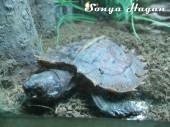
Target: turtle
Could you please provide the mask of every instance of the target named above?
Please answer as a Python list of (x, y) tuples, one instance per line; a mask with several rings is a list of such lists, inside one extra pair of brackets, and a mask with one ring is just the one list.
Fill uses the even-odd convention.
[(73, 42), (63, 46), (57, 46), (56, 50), (51, 50), (46, 53), (42, 55), (37, 56), (37, 62), (39, 66), (39, 71), (31, 75), (27, 81), (23, 84), (23, 88), (26, 94), (27, 98), (33, 101), (39, 101), (45, 103), (52, 101), (56, 101), (65, 96), (75, 87), (86, 89), (91, 97), (94, 103), (102, 112), (110, 115), (116, 117), (125, 117), (131, 115), (137, 115), (144, 112), (148, 111), (148, 105), (145, 101), (141, 100), (136, 100), (127, 97), (136, 91), (137, 91), (137, 87), (142, 84), (146, 74), (145, 66), (147, 65), (131, 52), (125, 52), (124, 48), (123, 48), (114, 42), (109, 38), (105, 36), (101, 36), (93, 39), (84, 40), (81, 42)]

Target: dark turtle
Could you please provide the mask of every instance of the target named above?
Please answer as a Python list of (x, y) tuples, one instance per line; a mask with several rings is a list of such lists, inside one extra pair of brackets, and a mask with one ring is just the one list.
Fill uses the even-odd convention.
[(23, 86), (25, 92), (27, 96), (33, 100), (38, 100), (43, 102), (54, 101), (65, 95), (67, 93), (75, 86), (79, 86), (88, 89), (91, 95), (93, 100), (96, 105), (100, 110), (113, 116), (126, 116), (132, 114), (138, 114), (144, 111), (146, 111), (147, 107), (146, 102), (142, 101), (133, 100), (127, 96), (134, 91), (136, 91), (136, 87), (138, 87), (142, 82), (145, 77), (141, 75), (145, 73), (144, 64), (135, 56), (131, 53), (125, 53), (123, 48), (119, 47), (118, 45), (107, 38), (102, 36), (91, 40), (86, 40), (82, 42), (77, 42), (69, 44), (65, 46), (58, 46), (56, 50), (50, 51), (46, 54), (38, 57), (38, 62), (40, 66), (41, 72), (37, 74), (33, 74)]

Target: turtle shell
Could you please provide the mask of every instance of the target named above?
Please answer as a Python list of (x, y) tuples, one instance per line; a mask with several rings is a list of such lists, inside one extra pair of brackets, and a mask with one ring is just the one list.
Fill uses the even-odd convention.
[(122, 48), (112, 41), (106, 37), (102, 36), (100, 37), (89, 40), (85, 40), (81, 42), (76, 42), (63, 46), (58, 46), (56, 50), (50, 51), (46, 54), (38, 57), (39, 58), (38, 60), (41, 65), (47, 65), (51, 67), (62, 67), (66, 69), (73, 68), (70, 70), (74, 70), (74, 73), (82, 74), (83, 75), (92, 82), (94, 86), (98, 87), (114, 92), (123, 92), (134, 91), (136, 87), (140, 85), (142, 80), (144, 78), (138, 75), (144, 72), (144, 65), (136, 56), (131, 53), (125, 53), (123, 48)]

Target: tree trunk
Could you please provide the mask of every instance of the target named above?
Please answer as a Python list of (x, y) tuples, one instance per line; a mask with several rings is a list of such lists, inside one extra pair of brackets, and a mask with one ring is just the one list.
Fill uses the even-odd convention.
[(31, 10), (35, 23), (35, 25), (39, 34), (43, 34), (41, 33), (46, 32), (47, 29), (54, 28), (56, 22), (55, 17), (55, 11), (54, 0), (31, 0), (29, 1), (30, 3)]
[(0, 56), (1, 60), (3, 58), (15, 60), (17, 63), (22, 64), (30, 64), (34, 62), (35, 60), (34, 55), (35, 51), (35, 47), (38, 37), (37, 31), (36, 31), (35, 27), (31, 13), (29, 5), (27, 1), (28, 0), (0, 0)]
[[(68, 14), (72, 14), (73, 10), (73, 8), (71, 7), (61, 6), (55, 7), (54, 3), (54, 0), (34, 0), (30, 0), (30, 5), (32, 13), (34, 19), (35, 25), (39, 34), (45, 33), (48, 34), (45, 32), (53, 31), (57, 22), (58, 19), (62, 16)], [(60, 5), (60, 0), (55, 0), (57, 3), (58, 1), (58, 5)]]

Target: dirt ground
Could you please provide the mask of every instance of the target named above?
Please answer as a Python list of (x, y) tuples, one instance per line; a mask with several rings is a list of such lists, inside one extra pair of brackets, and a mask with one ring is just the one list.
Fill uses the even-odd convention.
[[(148, 71), (148, 77), (143, 85), (138, 89), (142, 89), (142, 93), (144, 98), (150, 102), (150, 107), (149, 112), (147, 115), (147, 119), (153, 120), (166, 121), (170, 121), (170, 35), (167, 33), (162, 33), (156, 34), (145, 31), (138, 31), (141, 41), (138, 40), (132, 33), (130, 25), (121, 23), (122, 24), (111, 22), (100, 22), (92, 24), (86, 23), (71, 23), (70, 25), (76, 32), (73, 31), (66, 26), (62, 25), (60, 32), (60, 39), (59, 43), (62, 44), (70, 43), (76, 41), (80, 41), (84, 39), (94, 38), (99, 36), (104, 35), (110, 38), (114, 41), (121, 45), (125, 46), (127, 50), (135, 49), (137, 55), (142, 55), (147, 63), (148, 63), (147, 67)], [(30, 75), (31, 71), (24, 67), (20, 68), (17, 68), (15, 72), (11, 72), (11, 74), (5, 77), (8, 85), (6, 85), (7, 87), (0, 89), (0, 95), (1, 107), (6, 111), (17, 113), (23, 113), (21, 105), (16, 99), (18, 100), (22, 94), (23, 91), (21, 86), (24, 82), (26, 78)], [(99, 110), (90, 107), (87, 102), (86, 96), (77, 93), (70, 98), (59, 103), (55, 108), (50, 110), (51, 114), (45, 114), (45, 116), (53, 115), (57, 116), (76, 117), (108, 117), (102, 114)], [(56, 45), (55, 34), (51, 32), (47, 32), (43, 41), (43, 47), (45, 52), (49, 48), (53, 49)], [(11, 68), (15, 67), (15, 65), (9, 65), (5, 71), (10, 71), (10, 67)]]

